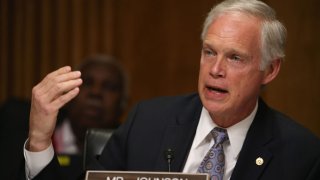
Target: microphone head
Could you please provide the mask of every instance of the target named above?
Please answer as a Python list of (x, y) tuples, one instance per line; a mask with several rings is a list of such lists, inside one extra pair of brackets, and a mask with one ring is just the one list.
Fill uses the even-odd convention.
[(170, 148), (168, 148), (165, 152), (165, 158), (168, 160), (172, 161), (174, 158), (174, 150), (173, 150)]

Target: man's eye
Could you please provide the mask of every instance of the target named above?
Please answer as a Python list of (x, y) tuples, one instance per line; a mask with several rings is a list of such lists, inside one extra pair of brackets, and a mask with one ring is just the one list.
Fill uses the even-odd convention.
[(213, 56), (216, 54), (211, 50), (207, 49), (203, 49), (203, 51), (204, 55), (209, 56)]
[(120, 85), (113, 83), (104, 83), (103, 85), (103, 89), (106, 91), (120, 91)]
[(92, 80), (87, 78), (83, 78), (83, 81), (82, 86), (87, 87), (92, 86), (93, 82)]
[(230, 58), (231, 60), (236, 61), (240, 61), (241, 59), (241, 57), (237, 55), (232, 55)]

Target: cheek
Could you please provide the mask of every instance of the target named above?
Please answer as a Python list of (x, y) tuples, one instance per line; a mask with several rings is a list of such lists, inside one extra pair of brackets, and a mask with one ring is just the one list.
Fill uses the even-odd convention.
[(250, 73), (247, 73), (249, 74), (243, 76), (239, 76), (233, 80), (233, 88), (238, 92), (237, 95), (238, 96), (244, 95), (245, 97), (246, 95), (250, 96), (250, 94), (255, 96), (255, 95), (259, 94), (260, 90), (261, 82), (262, 80), (259, 74), (251, 73), (253, 74), (249, 76)]
[(76, 101), (82, 101), (86, 100), (89, 93), (89, 91), (88, 90), (84, 88), (85, 89), (80, 89), (80, 90), (79, 94), (74, 98), (78, 100)]
[(107, 93), (104, 95), (104, 99), (103, 102), (106, 108), (107, 107), (117, 107), (120, 101), (121, 96), (119, 95), (121, 94), (115, 93)]
[(206, 67), (205, 65), (201, 63), (200, 65), (199, 76), (199, 81), (204, 81), (206, 76), (210, 74), (209, 73), (207, 69), (207, 65)]

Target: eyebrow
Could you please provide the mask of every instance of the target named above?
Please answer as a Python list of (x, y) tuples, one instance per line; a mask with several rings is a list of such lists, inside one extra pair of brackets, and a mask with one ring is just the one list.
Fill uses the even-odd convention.
[[(252, 59), (252, 55), (249, 55), (249, 54), (245, 52), (240, 50), (241, 49), (229, 48), (225, 48), (223, 52), (223, 53), (228, 54), (237, 54), (247, 59)], [(214, 46), (214, 45), (204, 42), (202, 44), (202, 48), (209, 48), (213, 50), (217, 49)]]

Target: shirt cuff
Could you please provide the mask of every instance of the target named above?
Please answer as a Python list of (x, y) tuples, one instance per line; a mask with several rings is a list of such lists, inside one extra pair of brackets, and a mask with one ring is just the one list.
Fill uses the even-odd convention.
[(25, 162), (26, 177), (27, 179), (31, 179), (33, 178), (41, 172), (50, 162), (53, 159), (54, 155), (54, 151), (52, 143), (50, 145), (48, 148), (42, 151), (38, 152), (32, 152), (27, 150), (26, 147), (26, 143), (27, 143), (29, 139), (27, 139), (24, 145), (24, 156), (26, 163)]

